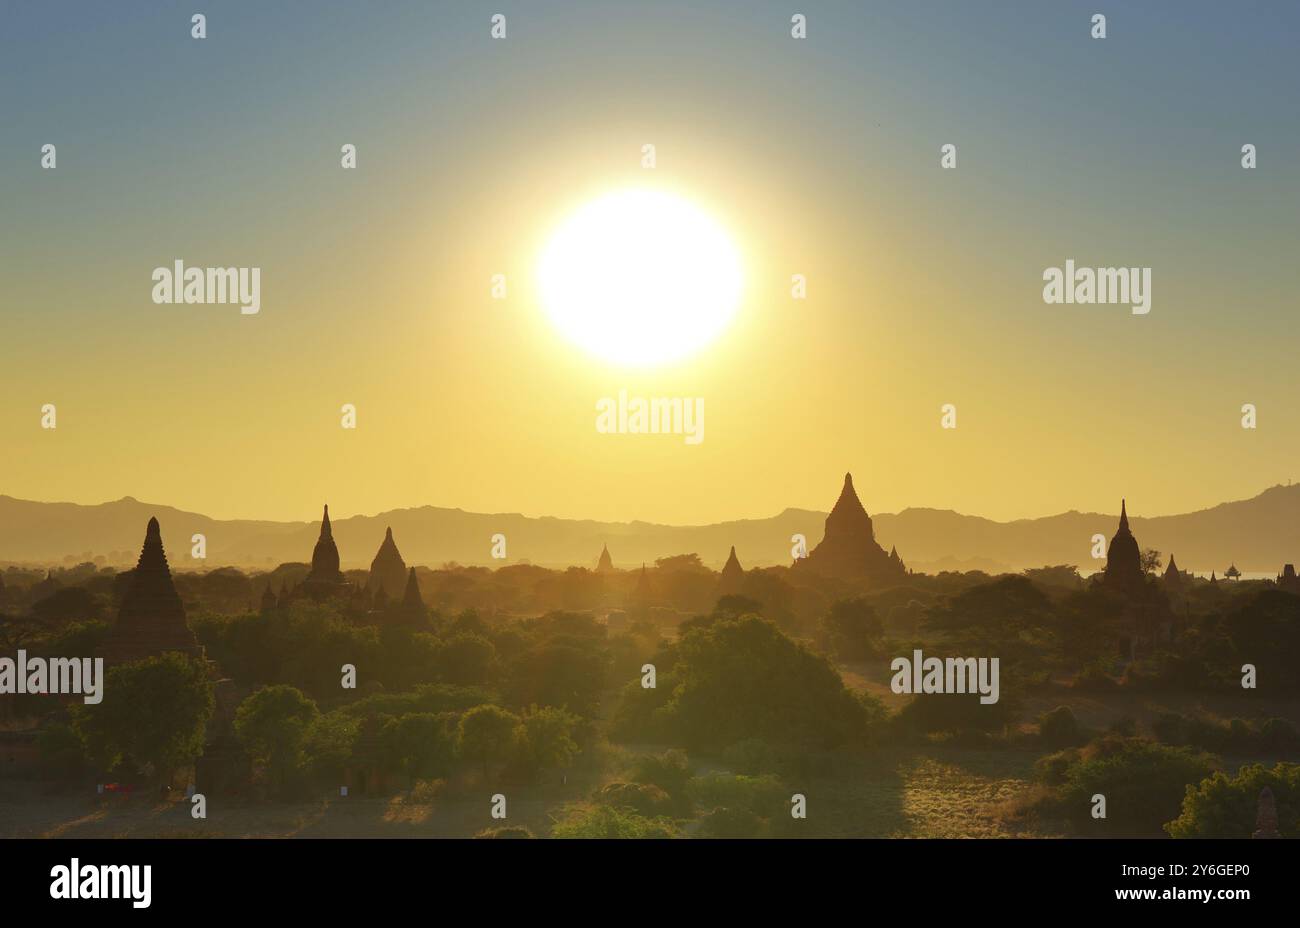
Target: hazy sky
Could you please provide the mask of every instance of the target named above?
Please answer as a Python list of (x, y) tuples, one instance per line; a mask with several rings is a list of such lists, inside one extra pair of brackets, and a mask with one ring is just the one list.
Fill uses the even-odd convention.
[[(1297, 293), (1300, 198), (1300, 5), (1289, 3), (923, 2), (367, 2), (67, 3), (0, 3), (0, 494), (91, 503), (129, 495), (225, 517), (315, 518), (323, 501), (339, 516), (424, 504), (541, 515), (695, 523), (831, 506), (847, 469), (870, 512), (931, 505), (1003, 519), (1080, 509), (1151, 515), (1196, 509), (1300, 476)], [(745, 268), (745, 299), (733, 326), (687, 362), (636, 371), (595, 360), (561, 338), (538, 307), (532, 282), (538, 253), (560, 217), (589, 199), (627, 186), (671, 189), (705, 209), (733, 234)], [(261, 267), (261, 313), (243, 316), (236, 305), (154, 305), (150, 272), (179, 258), (191, 265)], [(1041, 273), (1069, 258), (1081, 265), (1152, 267), (1152, 312), (1134, 316), (1125, 305), (1045, 305)], [(597, 433), (594, 403), (618, 393), (704, 398), (705, 440)], [(808, 39), (789, 38), (791, 12), (808, 15)], [(808, 299), (790, 299), (790, 274), (808, 275)], [(1089, 37), (1092, 13), (1108, 13), (1108, 38)], [(191, 13), (208, 14), (208, 38), (190, 38)], [(489, 38), (489, 15), (507, 15), (508, 38)], [(958, 145), (957, 169), (939, 168), (942, 144)], [(1240, 428), (1242, 403), (1258, 406), (1258, 429)], [(358, 429), (340, 428), (341, 404), (357, 405)], [(342, 144), (358, 146), (358, 169), (340, 168)], [(507, 274), (508, 299), (491, 299), (492, 274)], [(44, 403), (57, 404), (58, 429), (39, 427)], [(957, 406), (958, 428), (940, 429), (942, 404)], [(1244, 143), (1258, 146), (1258, 169), (1241, 169)], [(57, 145), (57, 169), (40, 169), (43, 144)], [(644, 143), (656, 145), (657, 168), (640, 167)]]

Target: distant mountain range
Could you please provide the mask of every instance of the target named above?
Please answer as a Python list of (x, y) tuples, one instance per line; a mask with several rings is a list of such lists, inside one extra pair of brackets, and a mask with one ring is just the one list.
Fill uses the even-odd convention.
[[(333, 520), (333, 531), (345, 568), (368, 567), (389, 527), (407, 564), (435, 566), (452, 561), (467, 565), (497, 566), (524, 561), (547, 566), (594, 566), (604, 544), (608, 544), (616, 568), (632, 568), (672, 554), (697, 553), (705, 563), (718, 569), (734, 544), (745, 568), (790, 563), (793, 534), (805, 534), (810, 550), (822, 537), (825, 513), (791, 508), (769, 518), (686, 526), (525, 517), (519, 514), (483, 514), (429, 506)], [(320, 523), (224, 520), (128, 498), (97, 505), (33, 502), (0, 495), (0, 562), (62, 564), (66, 557), (107, 556), (111, 564), (134, 563), (150, 516), (159, 518), (172, 567), (183, 569), (234, 566), (268, 569), (282, 562), (309, 562)], [(1073, 563), (1086, 573), (1103, 566), (1090, 558), (1093, 534), (1114, 535), (1119, 514), (1068, 512), (1048, 517), (1001, 522), (939, 509), (908, 509), (896, 514), (872, 514), (877, 539), (886, 550), (895, 545), (909, 567), (923, 571), (983, 569), (992, 572)], [(1132, 514), (1141, 506), (1129, 506), (1130, 522), (1140, 546), (1174, 554), (1181, 569), (1220, 574), (1232, 563), (1245, 573), (1276, 574), (1285, 562), (1300, 562), (1300, 486), (1275, 486), (1254, 497), (1187, 514), (1146, 518)], [(204, 563), (190, 558), (190, 537), (198, 532), (206, 536), (208, 556)], [(492, 536), (506, 535), (506, 561), (491, 559)]]

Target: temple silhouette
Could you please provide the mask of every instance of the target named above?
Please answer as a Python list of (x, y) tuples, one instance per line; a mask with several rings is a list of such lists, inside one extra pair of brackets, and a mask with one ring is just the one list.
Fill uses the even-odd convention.
[(806, 557), (795, 562), (795, 569), (828, 578), (865, 581), (870, 585), (886, 585), (898, 582), (906, 576), (906, 567), (895, 549), (888, 554), (876, 541), (872, 521), (856, 494), (850, 473), (846, 473), (840, 496), (826, 519), (823, 539)]
[(203, 650), (188, 626), (184, 606), (175, 588), (164, 549), (158, 520), (152, 517), (147, 524), (146, 535), (137, 565), (131, 573), (117, 616), (102, 651), (107, 663), (121, 663), (171, 652), (178, 652), (194, 657), (203, 657)]

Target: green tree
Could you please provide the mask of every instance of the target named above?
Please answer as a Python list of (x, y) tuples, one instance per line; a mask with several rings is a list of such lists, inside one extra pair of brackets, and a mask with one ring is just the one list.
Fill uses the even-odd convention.
[(206, 726), (215, 708), (212, 689), (205, 664), (176, 653), (118, 665), (109, 670), (103, 685), (104, 701), (94, 705), (75, 705), (72, 710), (73, 727), (85, 746), (88, 756), (107, 771), (121, 767), (169, 782), (177, 769), (190, 764), (202, 753)]
[(459, 754), (467, 761), (481, 763), (485, 779), (488, 775), (490, 764), (508, 759), (515, 743), (516, 731), (520, 724), (520, 717), (496, 705), (486, 704), (471, 709), (460, 718), (458, 729)]
[(823, 625), (830, 650), (840, 659), (854, 661), (865, 660), (879, 655), (883, 626), (873, 607), (863, 599), (859, 597), (835, 602), (823, 620)]
[(1186, 790), (1180, 815), (1165, 825), (1165, 830), (1174, 838), (1249, 838), (1256, 828), (1259, 794), (1264, 787), (1270, 788), (1275, 798), (1279, 833), (1286, 838), (1300, 837), (1300, 764), (1278, 763), (1271, 770), (1260, 764), (1243, 767), (1231, 778), (1221, 770)]
[(578, 746), (573, 737), (580, 720), (577, 716), (555, 707), (540, 708), (533, 706), (523, 713), (516, 735), (517, 756), (522, 767), (529, 772), (536, 772), (548, 768), (566, 768), (578, 752)]
[(386, 720), (380, 731), (382, 751), (389, 764), (412, 779), (443, 777), (450, 771), (454, 758), (457, 735), (455, 713), (413, 713)]
[(279, 788), (284, 789), (292, 776), (303, 768), (307, 735), (319, 714), (316, 704), (295, 687), (284, 685), (263, 687), (245, 699), (237, 709), (234, 725), (236, 734), (254, 760), (264, 765)]
[(462, 633), (453, 636), (446, 640), (437, 654), (436, 663), (440, 677), (445, 683), (465, 685), (481, 684), (489, 680), (496, 658), (495, 647), (488, 639), (478, 634)]

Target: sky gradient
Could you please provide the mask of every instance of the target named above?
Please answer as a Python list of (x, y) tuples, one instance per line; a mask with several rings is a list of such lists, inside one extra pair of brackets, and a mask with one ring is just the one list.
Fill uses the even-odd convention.
[[(427, 504), (481, 511), (694, 524), (831, 505), (848, 470), (869, 512), (929, 505), (1005, 520), (1077, 509), (1155, 515), (1194, 510), (1300, 477), (1296, 306), (1300, 202), (1300, 5), (1271, 3), (588, 3), (494, 2), (490, 4), (243, 2), (204, 4), (4, 3), (0, 9), (0, 196), (0, 494), (90, 504), (129, 495), (225, 518), (310, 519), (327, 500), (338, 517)], [(532, 274), (546, 235), (570, 209), (625, 186), (672, 190), (700, 205), (732, 233), (745, 265), (745, 299), (730, 329), (689, 361), (638, 371), (594, 360), (559, 336), (537, 306)], [(243, 317), (236, 306), (152, 304), (152, 268), (187, 263), (262, 268), (262, 312)], [(1042, 270), (1070, 258), (1080, 265), (1152, 267), (1152, 308), (1043, 304)], [(704, 398), (706, 440), (597, 433), (595, 402), (618, 393)], [(789, 298), (790, 274), (808, 275), (808, 299)], [(794, 10), (808, 15), (808, 39), (788, 37)], [(358, 145), (358, 170), (339, 168), (341, 144)], [(1108, 38), (1089, 38), (1091, 13), (1108, 14)], [(507, 15), (508, 39), (490, 40), (488, 17)], [(207, 13), (208, 39), (191, 39), (189, 16)], [(942, 144), (958, 145), (958, 169), (939, 168)], [(339, 428), (341, 404), (357, 405), (358, 429)], [(39, 428), (43, 403), (58, 405), (58, 429)], [(1240, 428), (1242, 403), (1259, 407), (1258, 429)], [(509, 298), (491, 299), (492, 274), (507, 274)], [(957, 405), (958, 429), (940, 429), (942, 404)], [(1258, 146), (1259, 168), (1240, 168), (1242, 144)], [(58, 169), (40, 169), (44, 143), (57, 144)], [(644, 143), (657, 146), (657, 168), (639, 166)]]

